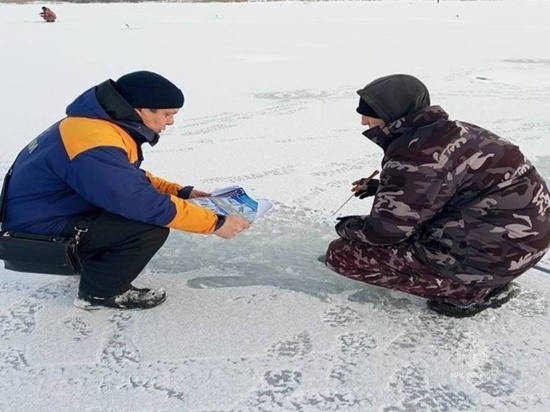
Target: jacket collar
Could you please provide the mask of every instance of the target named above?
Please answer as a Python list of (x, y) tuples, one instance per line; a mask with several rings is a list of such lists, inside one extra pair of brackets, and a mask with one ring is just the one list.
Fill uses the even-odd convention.
[(409, 134), (423, 127), (429, 126), (438, 121), (443, 120), (448, 120), (448, 114), (439, 106), (430, 106), (419, 111), (412, 113), (386, 125), (367, 130), (362, 134), (366, 137), (382, 148), (385, 151), (390, 144), (398, 138), (406, 134)]
[(89, 89), (76, 98), (67, 108), (66, 113), (69, 116), (76, 116), (103, 119), (114, 123), (120, 126), (131, 135), (137, 143), (142, 144), (146, 142), (153, 146), (158, 142), (160, 136), (145, 125), (135, 110), (114, 88), (112, 80), (108, 80), (100, 84)]

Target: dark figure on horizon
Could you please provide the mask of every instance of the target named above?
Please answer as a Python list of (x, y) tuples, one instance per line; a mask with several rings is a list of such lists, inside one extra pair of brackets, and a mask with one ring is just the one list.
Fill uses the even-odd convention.
[(55, 13), (50, 9), (47, 7), (43, 6), (42, 8), (42, 12), (39, 13), (40, 16), (47, 22), (55, 22), (55, 21), (57, 17)]

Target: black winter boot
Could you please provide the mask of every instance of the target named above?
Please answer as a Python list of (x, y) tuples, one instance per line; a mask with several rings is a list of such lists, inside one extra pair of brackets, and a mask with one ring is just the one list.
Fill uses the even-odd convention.
[(494, 289), (490, 294), (486, 296), (484, 300), (466, 307), (457, 306), (452, 304), (434, 299), (428, 299), (427, 306), (432, 310), (438, 313), (446, 316), (459, 318), (470, 317), (490, 308), (498, 308), (519, 294), (520, 290), (518, 285), (514, 283), (510, 283)]
[(129, 290), (121, 294), (110, 297), (94, 297), (80, 290), (77, 297), (74, 301), (74, 306), (87, 310), (92, 310), (108, 308), (125, 309), (148, 309), (157, 306), (166, 300), (166, 294), (164, 289), (159, 289), (137, 288), (131, 285)]

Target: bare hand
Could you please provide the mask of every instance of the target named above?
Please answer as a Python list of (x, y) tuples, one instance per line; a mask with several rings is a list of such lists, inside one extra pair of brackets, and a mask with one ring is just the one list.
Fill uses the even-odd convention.
[(240, 216), (236, 215), (230, 215), (226, 217), (224, 224), (220, 228), (212, 233), (224, 239), (230, 239), (236, 236), (244, 230), (248, 229), (251, 225), (249, 221)]
[(194, 198), (203, 197), (210, 197), (211, 195), (211, 193), (193, 189), (190, 194), (189, 197), (190, 199)]
[(363, 178), (352, 182), (352, 187), (351, 191), (355, 193), (357, 192), (364, 191), (367, 187), (366, 178)]

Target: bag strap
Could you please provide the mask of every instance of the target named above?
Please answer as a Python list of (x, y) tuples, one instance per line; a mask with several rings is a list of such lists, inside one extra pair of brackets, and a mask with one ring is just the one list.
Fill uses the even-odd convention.
[(22, 154), (24, 149), (16, 156), (16, 157), (13, 163), (10, 167), (4, 178), (2, 188), (0, 195), (0, 225), (4, 221), (6, 210), (6, 205), (7, 201), (6, 201), (8, 186), (10, 180), (13, 173), (14, 167), (17, 161)]
[(6, 204), (7, 188), (13, 172), (13, 165), (12, 165), (6, 174), (3, 182), (2, 189), (0, 195), (0, 224), (4, 221), (6, 206)]

